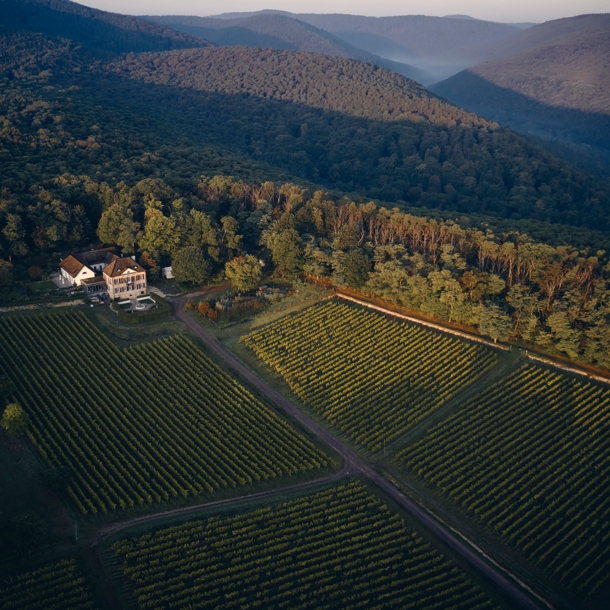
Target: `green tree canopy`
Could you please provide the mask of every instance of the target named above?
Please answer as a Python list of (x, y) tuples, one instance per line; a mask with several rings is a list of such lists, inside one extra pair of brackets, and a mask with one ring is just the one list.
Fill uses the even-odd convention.
[(21, 436), (27, 428), (29, 420), (27, 415), (19, 404), (15, 403), (7, 405), (2, 417), (1, 424), (6, 430), (9, 435), (15, 437)]
[(171, 254), (179, 244), (180, 238), (180, 231), (177, 225), (174, 217), (167, 217), (159, 213), (148, 220), (143, 237), (140, 241), (139, 245), (142, 250), (147, 250), (156, 254)]
[(172, 258), (172, 268), (174, 276), (178, 282), (189, 282), (195, 284), (205, 284), (208, 280), (210, 276), (211, 267), (209, 262), (205, 259), (200, 249), (195, 247), (190, 246), (177, 250)]
[(356, 289), (361, 288), (368, 281), (371, 265), (367, 256), (359, 250), (354, 249), (346, 253), (343, 259), (343, 272), (347, 285)]
[(110, 206), (107, 210), (103, 212), (98, 226), (97, 233), (100, 239), (105, 243), (117, 245), (126, 253), (134, 253), (136, 244), (142, 235), (141, 225), (134, 220), (133, 212), (129, 206), (121, 203), (117, 203)]
[(495, 343), (499, 340), (507, 340), (512, 330), (511, 318), (498, 306), (493, 304), (483, 308), (479, 325), (479, 329), (482, 334), (490, 337)]
[(260, 264), (257, 258), (251, 255), (247, 255), (234, 258), (225, 265), (225, 275), (237, 289), (246, 291), (256, 288), (259, 284), (262, 278), (262, 273)]
[(271, 253), (272, 259), (275, 266), (280, 272), (287, 272), (293, 274), (299, 272), (302, 267), (302, 241), (298, 232), (293, 227), (279, 231), (270, 230), (263, 234), (262, 241)]

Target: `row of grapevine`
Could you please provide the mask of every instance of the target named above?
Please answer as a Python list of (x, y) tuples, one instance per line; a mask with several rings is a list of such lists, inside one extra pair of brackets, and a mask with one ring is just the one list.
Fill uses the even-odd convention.
[(19, 575), (13, 578), (5, 579), (0, 582), (0, 607), (4, 610), (92, 610), (95, 606), (90, 599), (85, 580), (79, 573), (74, 560), (63, 560), (58, 563), (47, 565), (37, 570)]
[(315, 609), (334, 608), (448, 608), (473, 610), (493, 607), (489, 598), (450, 561), (424, 543), (402, 520), (356, 481), (278, 505), (230, 516), (215, 516), (155, 531), (132, 540), (126, 539), (116, 542), (107, 556), (132, 587), (134, 597), (141, 609), (190, 608), (265, 608)]
[(379, 451), (384, 443), (397, 438), (440, 407), (446, 401), (497, 363), (497, 355), (486, 347), (436, 333), (377, 313), (334, 301), (329, 301), (294, 316), (289, 316), (241, 338), (264, 362), (281, 374), (300, 398), (313, 407), (328, 421), (348, 435), (355, 442), (373, 451)]
[(590, 595), (607, 580), (610, 569), (610, 495), (607, 490), (610, 479), (610, 391), (592, 382), (577, 379), (536, 366), (525, 365), (463, 405), (460, 410), (429, 431), (427, 435), (397, 456), (399, 465), (431, 483), (549, 572), (567, 588)]
[(318, 469), (328, 464), (324, 454), (213, 362), (187, 338), (178, 336), (120, 351), (81, 313), (70, 312), (52, 315), (14, 316), (0, 320), (0, 366), (15, 384), (18, 399), (30, 416), (30, 436), (51, 467), (68, 467), (73, 475), (69, 487), (70, 496), (84, 514), (94, 514), (219, 490)]

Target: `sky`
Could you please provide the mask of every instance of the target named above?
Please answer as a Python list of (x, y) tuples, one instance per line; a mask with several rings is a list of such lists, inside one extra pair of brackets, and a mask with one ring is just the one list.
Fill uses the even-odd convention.
[(506, 0), (499, 2), (484, 0), (226, 0), (220, 2), (215, 0), (75, 0), (82, 4), (105, 10), (127, 14), (140, 15), (144, 14), (155, 15), (166, 14), (208, 16), (224, 12), (253, 11), (264, 9), (275, 9), (305, 13), (344, 13), (375, 16), (408, 15), (427, 15), (440, 16), (460, 14), (487, 20), (511, 23), (520, 22), (537, 22), (589, 13), (610, 12), (610, 0)]

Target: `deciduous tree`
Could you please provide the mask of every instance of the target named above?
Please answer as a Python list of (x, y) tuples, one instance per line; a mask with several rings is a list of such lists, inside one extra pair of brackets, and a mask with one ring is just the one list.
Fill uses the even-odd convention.
[(29, 419), (27, 415), (20, 405), (16, 403), (12, 403), (7, 406), (4, 411), (1, 422), (2, 427), (6, 430), (9, 436), (17, 437), (22, 435), (28, 427)]
[(225, 275), (238, 290), (252, 290), (258, 286), (262, 278), (262, 273), (260, 264), (257, 258), (251, 255), (237, 257), (228, 262), (225, 266)]

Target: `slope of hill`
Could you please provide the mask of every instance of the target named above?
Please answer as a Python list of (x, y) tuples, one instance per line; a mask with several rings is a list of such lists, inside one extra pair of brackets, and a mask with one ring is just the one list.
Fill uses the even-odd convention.
[(554, 20), (535, 25), (506, 38), (488, 43), (484, 41), (472, 41), (470, 46), (473, 56), (480, 56), (486, 61), (494, 61), (502, 58), (516, 55), (528, 51), (562, 37), (590, 31), (608, 31), (610, 15), (606, 14), (589, 14)]
[(211, 44), (200, 38), (174, 30), (165, 26), (134, 17), (97, 10), (72, 2), (60, 0), (0, 0), (0, 23), (8, 29), (41, 33), (52, 38), (58, 36), (69, 39), (90, 49), (109, 52), (130, 52), (157, 51), (207, 46)]
[[(342, 14), (299, 14), (281, 13), (331, 33), (351, 44), (391, 60), (410, 64), (428, 73), (423, 79), (427, 83), (436, 82), (484, 59), (488, 46), (518, 34), (521, 30), (515, 26), (472, 19), (441, 17), (430, 17), (418, 15), (387, 17), (370, 17)], [(237, 18), (239, 14), (226, 14), (219, 18)], [(258, 13), (244, 13), (250, 17)], [(477, 45), (481, 46), (480, 53)]]
[[(497, 50), (503, 57), (495, 61), (478, 65), (434, 86), (433, 90), (457, 104), (520, 130), (554, 138), (606, 148), (610, 148), (610, 15), (596, 15), (549, 22), (525, 31)], [(513, 49), (525, 49), (520, 52), (506, 57)]]
[[(564, 166), (532, 147), (501, 152), (507, 135), (473, 123), (442, 129), (443, 112), (432, 114), (434, 98), (428, 114), (439, 123), (436, 129), (415, 112), (403, 112), (403, 123), (372, 120), (272, 98), (274, 90), (283, 96), (290, 85), (267, 72), (267, 99), (245, 93), (228, 95), (144, 83), (87, 68), (88, 55), (68, 41), (50, 40), (33, 33), (0, 34), (0, 116), (0, 160), (3, 191), (0, 203), (0, 257), (24, 257), (86, 246), (93, 240), (102, 209), (129, 188), (141, 181), (161, 181), (195, 203), (201, 176), (229, 175), (251, 183), (296, 183), (314, 193), (322, 182), (333, 189), (345, 185), (357, 202), (376, 196), (389, 208), (411, 202), (410, 214), (459, 222), (464, 228), (490, 229), (499, 235), (516, 231), (549, 243), (607, 249), (607, 235), (568, 225), (547, 224), (549, 218), (603, 229), (607, 188)], [(355, 94), (355, 108), (372, 114), (382, 96), (389, 95), (388, 73), (364, 66), (369, 72), (351, 74), (366, 102), (368, 86), (371, 98), (365, 109)], [(537, 207), (530, 187), (512, 187), (506, 220), (496, 215), (507, 208), (505, 192), (512, 175), (528, 180), (549, 170), (549, 177), (561, 169), (560, 178)], [(582, 207), (582, 212), (554, 212), (558, 196), (574, 198), (573, 208)], [(349, 92), (346, 76), (343, 87), (328, 105), (351, 111), (344, 98)], [(335, 83), (336, 75), (329, 75), (312, 103), (319, 106)], [(370, 74), (381, 76), (374, 92), (369, 85)], [(489, 141), (497, 136), (502, 140), (490, 154)], [(588, 205), (596, 189), (602, 204)], [(462, 121), (477, 118), (455, 109)], [(246, 48), (245, 67), (255, 61)], [(415, 104), (420, 87), (412, 83)], [(222, 57), (237, 50), (218, 49)], [(333, 62), (324, 57), (320, 71)], [(315, 83), (317, 72), (309, 71)], [(527, 199), (519, 206), (522, 193)]]
[(221, 46), (247, 46), (272, 48), (280, 50), (298, 50), (355, 59), (388, 68), (404, 76), (418, 80), (425, 80), (425, 75), (414, 67), (399, 61), (395, 62), (376, 55), (370, 52), (361, 45), (354, 45), (314, 26), (282, 14), (272, 13), (263, 13), (247, 17), (234, 19), (223, 19), (186, 16), (148, 16), (144, 18), (210, 41)]
[(403, 201), (414, 205), (488, 214), (512, 218), (531, 218), (591, 226), (606, 225), (608, 194), (592, 177), (576, 171), (520, 136), (430, 95), (422, 86), (391, 72), (348, 59), (297, 52), (231, 47), (133, 55), (108, 66), (114, 76), (122, 78), (103, 88), (129, 96), (132, 103), (144, 107), (173, 108), (176, 113), (206, 134), (206, 141), (221, 143), (235, 151), (277, 166), (294, 175), (328, 187), (389, 201)]

